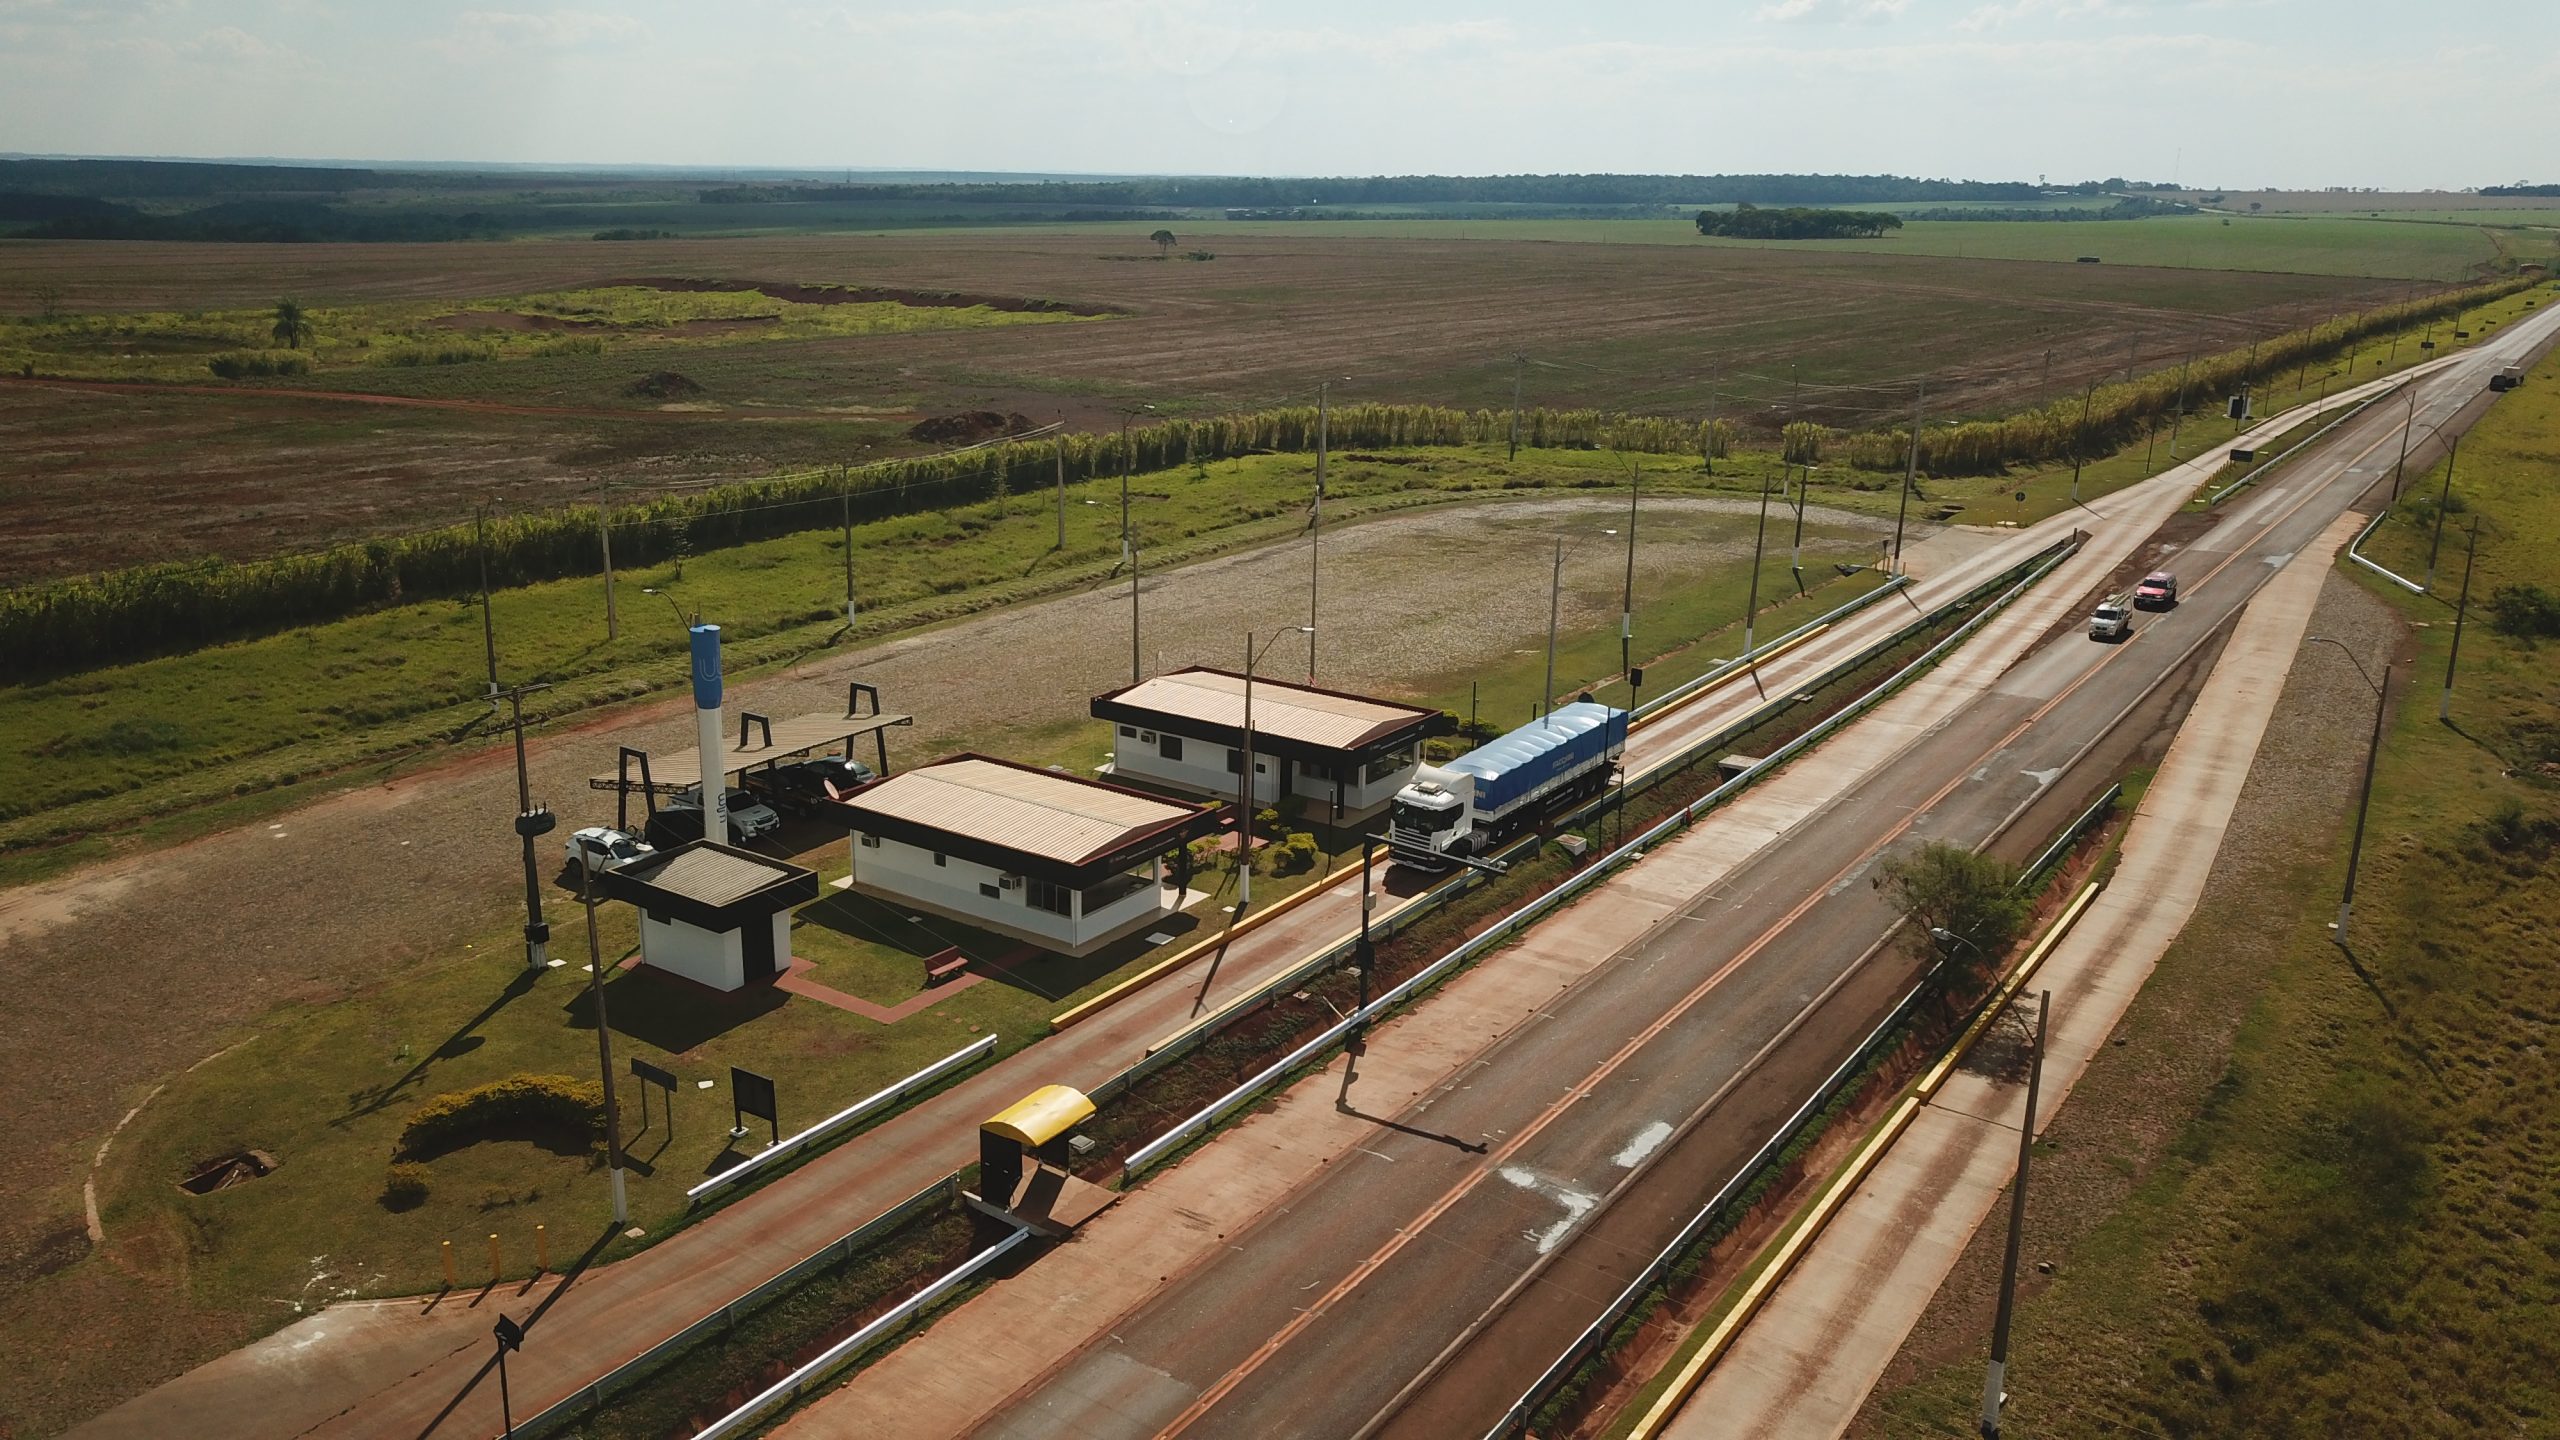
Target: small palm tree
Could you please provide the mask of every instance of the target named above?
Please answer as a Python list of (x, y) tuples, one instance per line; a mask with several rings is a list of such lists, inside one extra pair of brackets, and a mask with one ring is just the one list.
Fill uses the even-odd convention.
[(305, 312), (298, 302), (289, 297), (277, 301), (274, 320), (271, 332), (274, 340), (290, 349), (299, 349), (313, 338), (313, 328)]

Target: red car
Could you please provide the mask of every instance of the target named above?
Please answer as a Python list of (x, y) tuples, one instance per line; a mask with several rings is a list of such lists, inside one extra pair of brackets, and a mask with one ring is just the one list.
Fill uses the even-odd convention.
[(2177, 580), (2171, 572), (2159, 571), (2150, 574), (2136, 587), (2133, 598), (2136, 607), (2152, 609), (2169, 609), (2177, 603)]

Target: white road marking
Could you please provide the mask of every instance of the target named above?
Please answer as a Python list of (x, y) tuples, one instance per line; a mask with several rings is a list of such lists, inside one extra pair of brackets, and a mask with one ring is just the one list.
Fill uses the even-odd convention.
[(1633, 1168), (1654, 1153), (1672, 1134), (1673, 1128), (1670, 1124), (1657, 1121), (1643, 1127), (1612, 1159), (1612, 1163), (1621, 1168)]
[(1558, 1203), (1566, 1213), (1559, 1221), (1543, 1230), (1523, 1231), (1523, 1237), (1531, 1241), (1541, 1255), (1549, 1254), (1571, 1231), (1574, 1225), (1596, 1206), (1598, 1197), (1546, 1181), (1525, 1167), (1507, 1166), (1497, 1172), (1502, 1179), (1516, 1187), (1543, 1194)]

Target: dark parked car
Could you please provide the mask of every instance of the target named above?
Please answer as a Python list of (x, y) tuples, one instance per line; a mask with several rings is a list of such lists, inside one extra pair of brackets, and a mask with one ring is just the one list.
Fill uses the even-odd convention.
[(826, 756), (748, 772), (743, 779), (748, 788), (776, 808), (796, 814), (810, 814), (827, 801), (838, 799), (873, 782), (877, 777), (868, 765), (842, 757)]

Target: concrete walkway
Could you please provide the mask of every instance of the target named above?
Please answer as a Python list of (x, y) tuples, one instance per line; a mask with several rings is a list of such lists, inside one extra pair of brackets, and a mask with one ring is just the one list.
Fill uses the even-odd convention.
[[(1841, 1435), (2007, 1184), (2015, 1165), (2025, 1087), (1959, 1071), (1914, 1122), (1663, 1433), (1684, 1440), (1719, 1440), (1723, 1437), (1831, 1437)], [(2048, 1122), (2193, 913), (2211, 872), (2232, 812), (2335, 557), (2364, 520), (2352, 512), (2331, 525), (2251, 601), (2162, 763), (2126, 835), (2118, 873), (2030, 985), (2053, 993), (2041, 1112)]]

